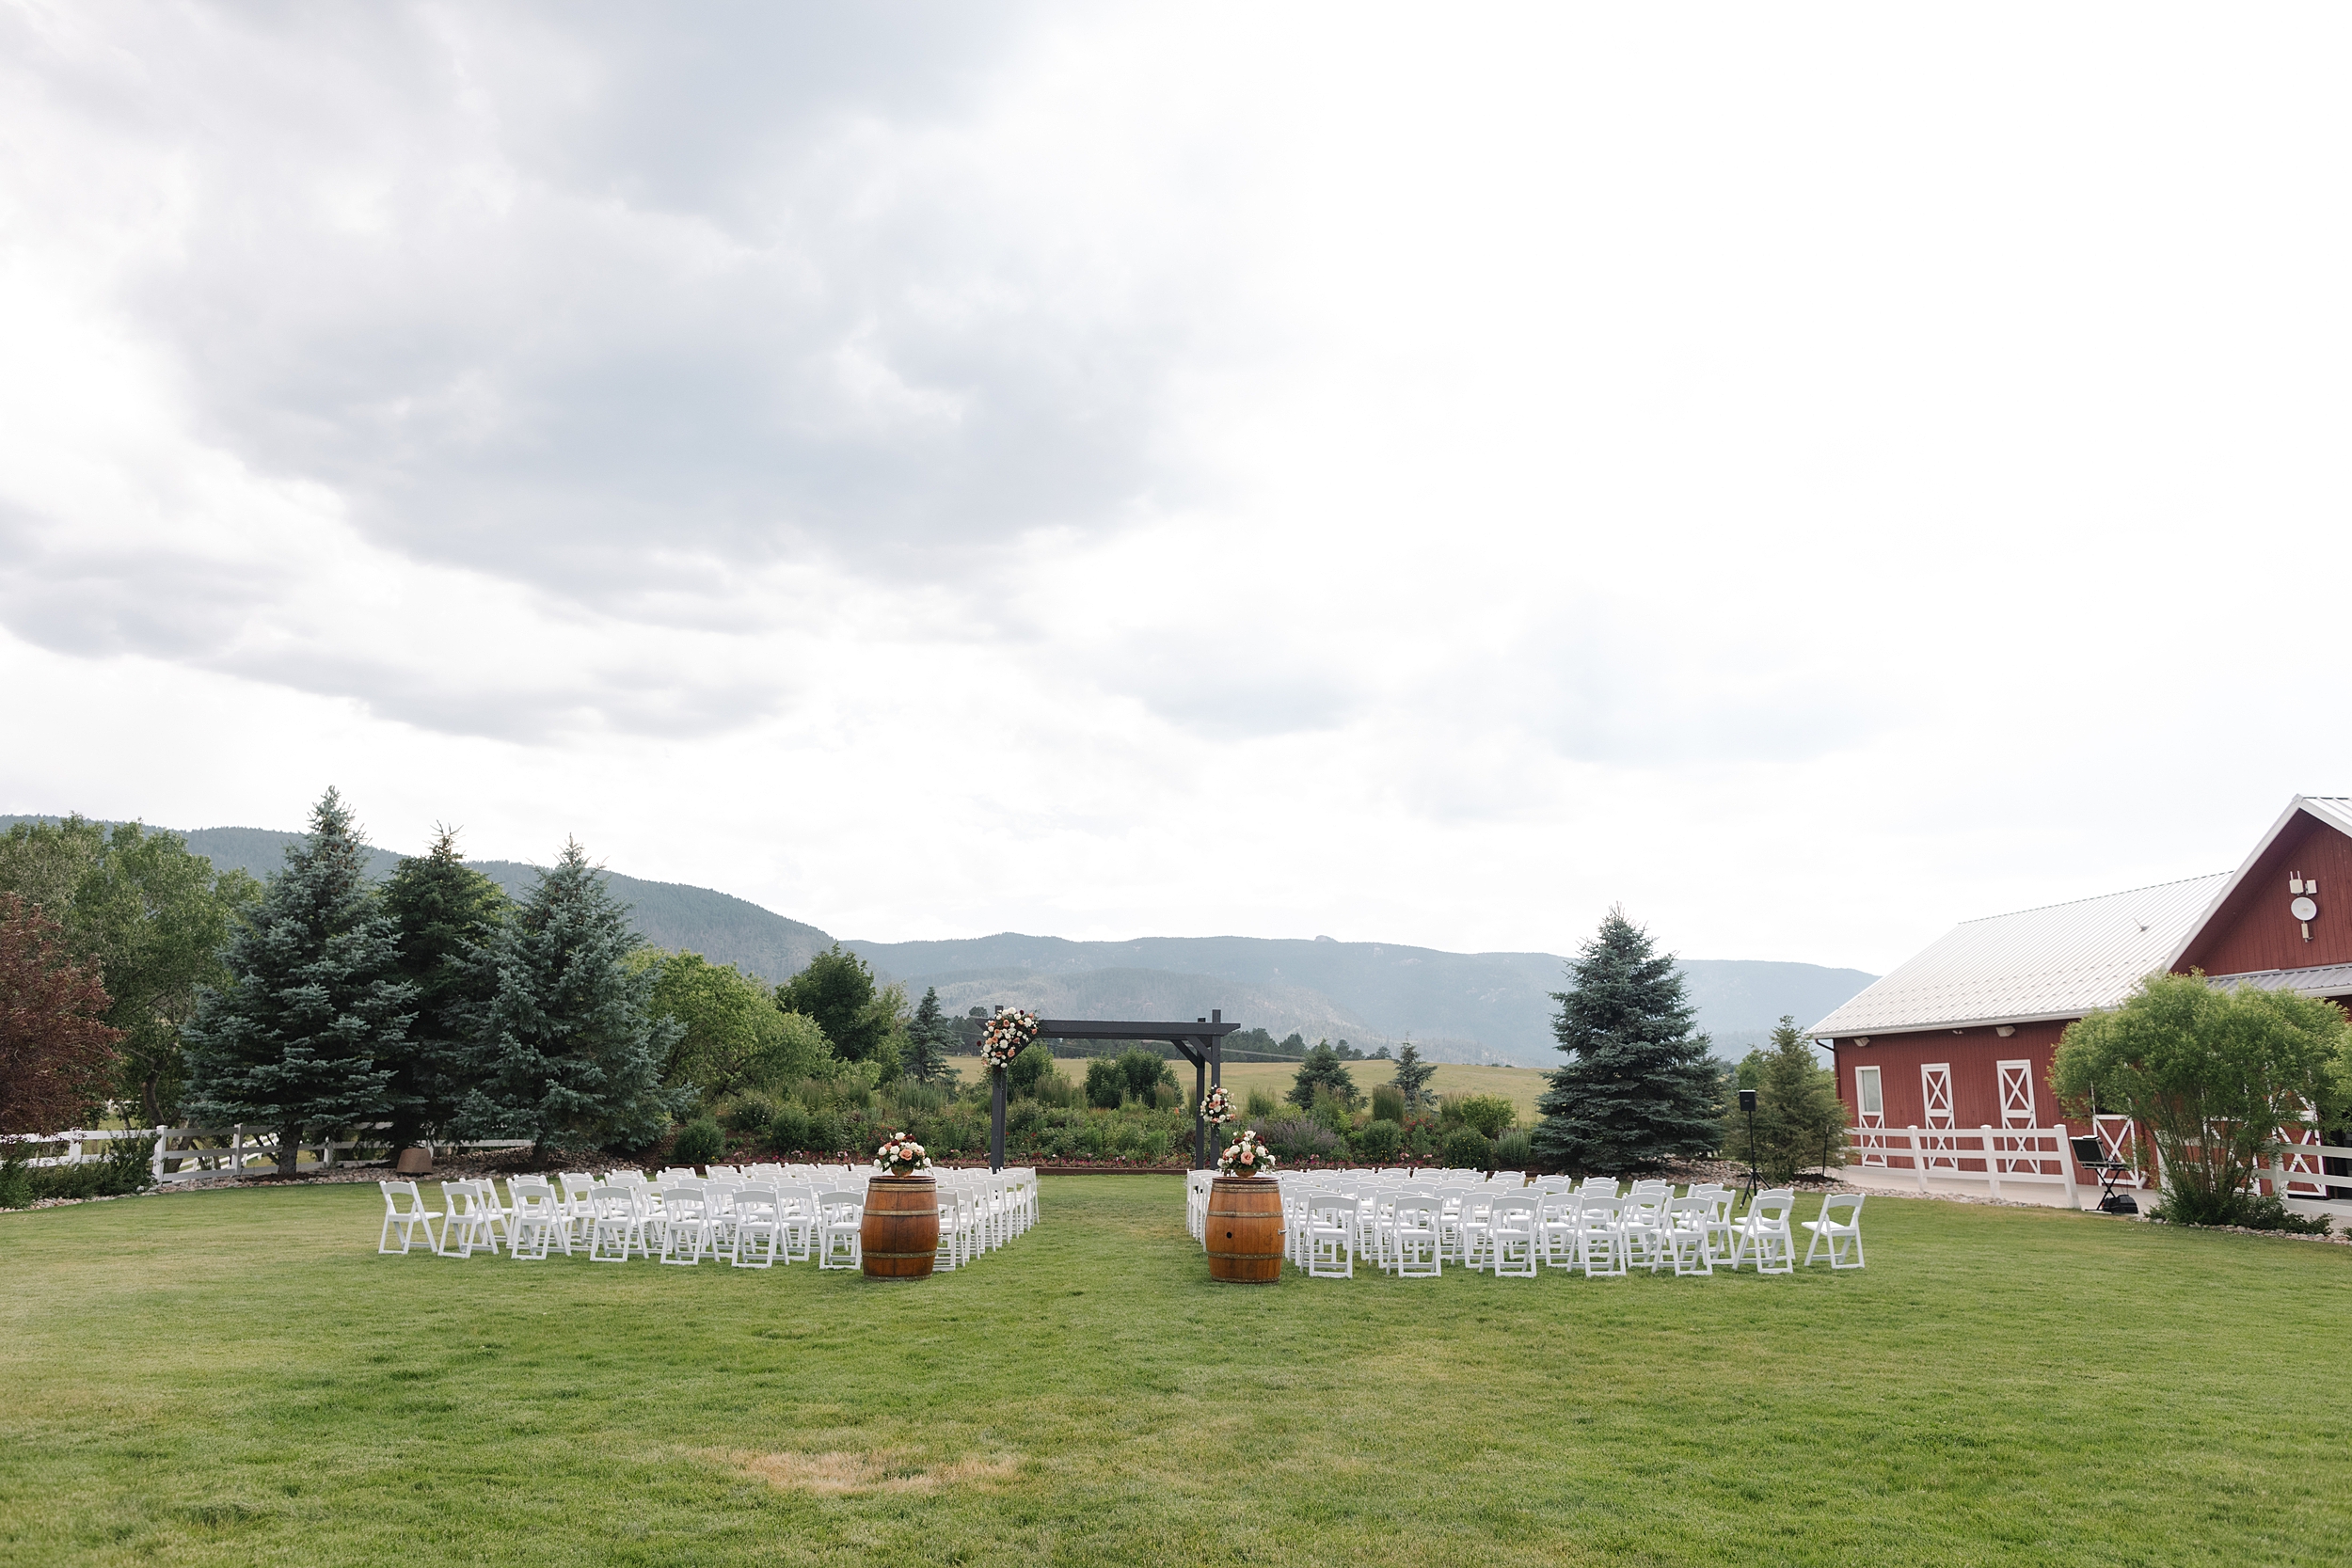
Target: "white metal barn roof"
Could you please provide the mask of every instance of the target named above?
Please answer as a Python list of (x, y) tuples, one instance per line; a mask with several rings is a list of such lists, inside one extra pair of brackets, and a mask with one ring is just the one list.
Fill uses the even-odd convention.
[(1964, 1027), (2074, 1018), (2120, 1003), (2144, 975), (2165, 970), (2234, 875), (2220, 873), (2103, 896), (1964, 922), (1811, 1027), (1813, 1037), (1844, 1037), (1931, 1027)]

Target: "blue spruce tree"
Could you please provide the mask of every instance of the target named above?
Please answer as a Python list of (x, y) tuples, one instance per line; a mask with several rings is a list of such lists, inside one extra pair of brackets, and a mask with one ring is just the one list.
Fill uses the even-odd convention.
[(1710, 1058), (1708, 1038), (1691, 1029), (1695, 1014), (1671, 956), (1656, 954), (1647, 934), (1614, 907), (1568, 969), (1572, 989), (1552, 995), (1562, 1007), (1553, 1023), (1559, 1049), (1572, 1059), (1549, 1074), (1549, 1086), (1537, 1101), (1542, 1118), (1533, 1135), (1534, 1148), (1548, 1165), (1565, 1170), (1616, 1173), (1654, 1169), (1673, 1160), (1713, 1153), (1720, 1134), (1720, 1073)]
[(638, 935), (579, 845), (573, 841), (492, 939), (497, 983), (486, 1010), (483, 1045), (485, 1079), (469, 1097), (459, 1120), (473, 1135), (530, 1136), (543, 1152), (548, 1146), (636, 1148), (653, 1144), (694, 1099), (692, 1085), (664, 1086), (660, 1069), (685, 1026), (651, 1011), (655, 969), (629, 970), (623, 961), (641, 944)]
[(399, 974), (396, 929), (364, 874), (364, 852), (348, 809), (331, 787), (315, 807), (308, 838), (287, 849), (285, 867), (269, 879), (260, 904), (244, 914), (224, 956), (230, 984), (203, 993), (184, 1031), (185, 1114), (195, 1123), (256, 1123), (278, 1130), (279, 1174), (294, 1175), (302, 1138), (376, 1120), (391, 1109), (392, 1062), (404, 1052), (415, 989)]

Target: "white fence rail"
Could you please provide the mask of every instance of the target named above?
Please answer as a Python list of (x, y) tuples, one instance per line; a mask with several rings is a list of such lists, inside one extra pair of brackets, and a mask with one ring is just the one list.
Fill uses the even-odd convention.
[[(2066, 1206), (2077, 1207), (2099, 1191), (2100, 1173), (2078, 1169), (2069, 1140), (2074, 1132), (2061, 1122), (2048, 1128), (1850, 1128), (1847, 1154), (1848, 1168), (1910, 1176), (1921, 1192), (1932, 1190), (1930, 1183), (1980, 1185), (1991, 1198), (2026, 1196), (2013, 1189), (2025, 1187), (2062, 1194)], [(2258, 1173), (2253, 1186), (2257, 1196), (2277, 1196), (2296, 1212), (2352, 1216), (2352, 1148), (2295, 1143)], [(2135, 1132), (2126, 1117), (2104, 1117), (2078, 1135), (2097, 1134), (2107, 1158), (2133, 1161)], [(2140, 1188), (2150, 1184), (2137, 1168), (2116, 1176), (2116, 1186)]]
[[(2057, 1190), (2069, 1207), (2077, 1207), (2085, 1178), (2079, 1178), (2063, 1123), (2046, 1128), (1916, 1128), (1855, 1127), (1849, 1130), (1848, 1166), (1911, 1173), (1920, 1191), (1930, 1191), (1930, 1181), (1982, 1182), (1991, 1197), (2003, 1198), (2005, 1188), (2030, 1187)], [(2095, 1194), (2094, 1178), (2088, 1180)]]
[[(215, 1175), (244, 1172), (256, 1165), (275, 1169), (279, 1158), (278, 1130), (237, 1124), (226, 1128), (171, 1127), (72, 1130), (46, 1135), (0, 1135), (0, 1145), (30, 1146), (36, 1149), (57, 1148), (55, 1154), (36, 1154), (24, 1160), (28, 1166), (56, 1167), (98, 1163), (108, 1158), (106, 1146), (121, 1140), (154, 1140), (149, 1163), (152, 1180), (161, 1184)], [(296, 1161), (314, 1171), (347, 1165), (387, 1164), (394, 1154), (384, 1139), (365, 1135), (389, 1130), (389, 1122), (350, 1129), (356, 1135), (347, 1139), (310, 1139), (296, 1144)], [(444, 1141), (436, 1147), (441, 1150), (530, 1148), (531, 1139)], [(369, 1158), (358, 1158), (362, 1149), (383, 1151)]]

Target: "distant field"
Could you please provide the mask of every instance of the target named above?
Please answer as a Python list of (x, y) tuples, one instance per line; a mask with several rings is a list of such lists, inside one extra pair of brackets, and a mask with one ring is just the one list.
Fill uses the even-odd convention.
[[(1498, 1095), (1511, 1100), (1518, 1109), (1519, 1126), (1532, 1127), (1536, 1119), (1535, 1101), (1544, 1085), (1544, 1071), (1533, 1069), (1439, 1064), (1430, 1085), (1436, 1092)], [(1267, 1088), (1279, 1099), (1292, 1086), (1298, 1069), (1293, 1063), (1227, 1063), (1222, 1069), (1222, 1081), (1232, 1094), (1243, 1101), (1254, 1087)], [(1393, 1063), (1374, 1060), (1346, 1064), (1359, 1090), (1368, 1095), (1374, 1085), (1391, 1082)], [(977, 1074), (977, 1057), (952, 1058), (951, 1062), (967, 1081)], [(1060, 1062), (1061, 1070), (1074, 1081), (1084, 1078), (1084, 1062)], [(1191, 1085), (1191, 1069), (1182, 1062), (1176, 1064), (1180, 1083)]]

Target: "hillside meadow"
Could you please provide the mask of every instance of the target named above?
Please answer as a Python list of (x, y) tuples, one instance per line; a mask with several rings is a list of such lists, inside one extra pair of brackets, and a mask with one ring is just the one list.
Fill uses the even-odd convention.
[(375, 1254), (379, 1200), (365, 1184), (180, 1194), (1, 1215), (0, 1560), (16, 1568), (539, 1565), (1326, 1563), (1399, 1565), (1997, 1563), (2058, 1567), (2340, 1561), (2351, 1516), (2339, 1466), (2352, 1419), (2314, 1384), (2352, 1301), (2352, 1249), (2050, 1212), (1870, 1198), (1867, 1271), (1714, 1278), (1358, 1279), (1218, 1288), (1183, 1226), (1179, 1178), (1046, 1178), (1040, 1227), (962, 1272), (897, 1287), (799, 1264), (768, 1272)]

